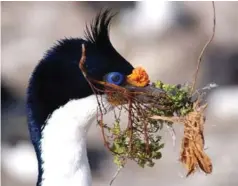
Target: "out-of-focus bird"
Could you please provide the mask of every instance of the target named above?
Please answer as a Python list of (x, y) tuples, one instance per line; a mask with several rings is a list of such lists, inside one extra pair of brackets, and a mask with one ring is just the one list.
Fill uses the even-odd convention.
[[(38, 162), (38, 177), (37, 186), (90, 186), (92, 183), (91, 173), (88, 161), (86, 146), (86, 140), (87, 132), (92, 122), (95, 120), (98, 106), (96, 96), (93, 92), (79, 67), (79, 63), (82, 53), (82, 44), (84, 44), (86, 49), (86, 60), (84, 65), (89, 76), (97, 80), (104, 81), (120, 86), (127, 87), (129, 91), (136, 90), (136, 87), (129, 86), (126, 81), (126, 76), (132, 73), (133, 66), (128, 62), (115, 50), (110, 41), (109, 36), (109, 28), (112, 17), (110, 11), (106, 10), (97, 15), (95, 19), (86, 30), (86, 39), (79, 38), (62, 40), (55, 46), (46, 53), (34, 70), (29, 82), (27, 97), (27, 104), (28, 122), (31, 139), (34, 146)], [(102, 95), (102, 99), (108, 112), (114, 108), (107, 99), (107, 95)], [(149, 85), (143, 88), (152, 87)]]
[(141, 38), (145, 38), (147, 41), (149, 37), (153, 39), (157, 36), (162, 34), (168, 30), (170, 26), (174, 24), (173, 20), (174, 16), (174, 10), (172, 6), (172, 3), (167, 1), (137, 1), (135, 5), (135, 7), (126, 9), (124, 11), (121, 15), (121, 19), (123, 23), (122, 28), (124, 28), (125, 32), (126, 33), (133, 37)]

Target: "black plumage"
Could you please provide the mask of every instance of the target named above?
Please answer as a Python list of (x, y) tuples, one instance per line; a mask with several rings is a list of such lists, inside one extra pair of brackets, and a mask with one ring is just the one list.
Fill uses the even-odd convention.
[(131, 73), (133, 69), (132, 65), (123, 58), (115, 49), (110, 42), (109, 33), (109, 27), (113, 16), (108, 9), (97, 15), (94, 21), (90, 25), (86, 27), (85, 35), (85, 39), (81, 38), (64, 39), (59, 41), (54, 47), (47, 51), (34, 70), (30, 79), (27, 94), (27, 111), (30, 136), (36, 152), (39, 165), (39, 170), (38, 185), (40, 184), (43, 171), (41, 166), (42, 162), (40, 155), (41, 152), (40, 147), (41, 132), (43, 129), (47, 119), (56, 109), (65, 104), (70, 100), (83, 98), (93, 94), (91, 89), (79, 68), (78, 64), (81, 57), (82, 44), (84, 44), (86, 48), (86, 59), (85, 66), (88, 74), (95, 79), (102, 80), (107, 73), (115, 71), (127, 75)]

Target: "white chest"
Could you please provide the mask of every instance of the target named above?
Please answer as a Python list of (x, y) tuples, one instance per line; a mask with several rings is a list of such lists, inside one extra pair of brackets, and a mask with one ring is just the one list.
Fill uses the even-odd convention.
[[(42, 186), (91, 186), (91, 174), (88, 161), (86, 147), (86, 141), (87, 133), (88, 129), (93, 121), (95, 120), (97, 111), (98, 104), (97, 103), (96, 98), (94, 95), (78, 100), (72, 100), (52, 113), (52, 114), (46, 122), (46, 125), (43, 131), (41, 143), (43, 166)], [(106, 108), (111, 111), (112, 108), (107, 102), (105, 98), (103, 98)]]

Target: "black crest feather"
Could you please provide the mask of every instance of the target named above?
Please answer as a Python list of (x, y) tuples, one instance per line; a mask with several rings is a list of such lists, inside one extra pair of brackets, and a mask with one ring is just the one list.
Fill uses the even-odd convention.
[(111, 9), (104, 9), (106, 10), (101, 10), (100, 12), (95, 18), (89, 25), (86, 25), (85, 36), (86, 40), (90, 43), (94, 45), (101, 54), (105, 56), (111, 61), (126, 61), (117, 51), (113, 46), (110, 40), (110, 36), (109, 34), (111, 22), (112, 20), (118, 13), (111, 13)]
[(105, 10), (100, 12), (96, 17), (91, 23), (88, 27), (88, 24), (86, 27), (85, 36), (88, 41), (95, 44), (99, 46), (105, 45), (111, 45), (109, 34), (109, 30), (111, 21), (112, 19), (116, 14), (117, 13), (113, 14), (112, 15), (111, 10), (107, 9)]

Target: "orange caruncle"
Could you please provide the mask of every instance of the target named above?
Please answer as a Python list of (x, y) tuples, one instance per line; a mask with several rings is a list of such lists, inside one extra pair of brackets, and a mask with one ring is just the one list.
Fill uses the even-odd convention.
[(133, 74), (128, 75), (127, 78), (127, 82), (132, 85), (135, 86), (139, 87), (143, 87), (147, 85), (148, 85), (149, 81), (150, 83), (149, 77), (145, 70), (141, 67), (138, 67), (134, 69), (132, 73)]

